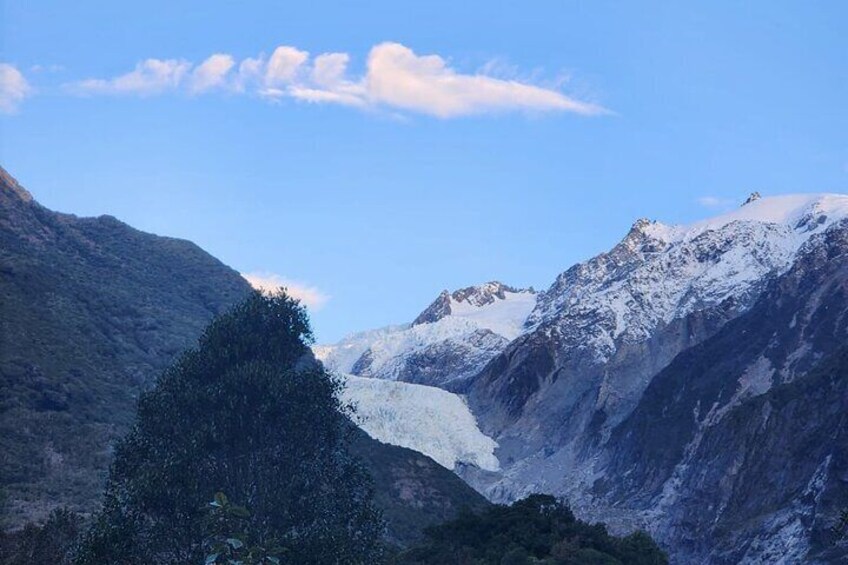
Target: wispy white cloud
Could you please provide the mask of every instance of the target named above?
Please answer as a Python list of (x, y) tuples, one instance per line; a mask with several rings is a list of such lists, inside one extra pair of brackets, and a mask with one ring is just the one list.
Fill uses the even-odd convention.
[(70, 84), (70, 89), (75, 92), (88, 95), (95, 94), (130, 94), (146, 96), (158, 94), (177, 89), (181, 86), (192, 65), (188, 61), (172, 59), (165, 60), (157, 59), (147, 59), (138, 63), (133, 71), (110, 79), (89, 79)]
[(373, 47), (368, 59), (368, 70), (365, 79), (368, 98), (377, 103), (445, 118), (478, 113), (513, 110), (562, 111), (586, 115), (604, 114), (604, 109), (597, 105), (575, 100), (558, 91), (511, 80), (505, 80), (481, 74), (462, 74), (449, 67), (446, 61), (438, 55), (419, 56), (407, 47), (397, 43), (384, 43)]
[(726, 209), (732, 207), (735, 203), (732, 199), (715, 197), (716, 196), (703, 196), (696, 199), (696, 202), (703, 207), (714, 210)]
[(61, 72), (65, 70), (64, 66), (55, 64), (48, 65), (36, 64), (31, 66), (29, 70), (33, 73), (54, 73)]
[(329, 301), (330, 296), (314, 286), (287, 278), (276, 274), (264, 272), (256, 273), (243, 273), (242, 277), (246, 279), (254, 288), (263, 292), (273, 292), (277, 290), (281, 287), (284, 287), (290, 296), (299, 300), (308, 307), (314, 310), (319, 310)]
[(346, 71), (350, 58), (348, 54), (344, 53), (325, 53), (316, 57), (313, 64), (312, 75), (313, 82), (320, 86), (328, 88), (334, 88), (343, 82)]
[(263, 57), (261, 56), (256, 58), (245, 58), (239, 64), (237, 73), (233, 81), (234, 90), (238, 92), (245, 92), (249, 87), (254, 87), (261, 82), (266, 63)]
[(293, 86), (284, 91), (268, 91), (266, 94), (273, 97), (281, 97), (288, 96), (301, 101), (320, 104), (325, 103), (335, 104), (358, 107), (363, 107), (367, 105), (367, 101), (358, 93), (359, 88), (353, 85), (347, 91), (340, 89), (335, 89), (331, 90), (298, 86)]
[(32, 92), (32, 88), (25, 77), (15, 66), (5, 63), (0, 63), (0, 113), (12, 113), (16, 112), (19, 106)]
[[(214, 54), (195, 68), (188, 61), (148, 59), (139, 63), (133, 71), (110, 79), (88, 79), (71, 85), (73, 91), (85, 94), (127, 94), (148, 95), (183, 89), (191, 94), (218, 88), (224, 88), (232, 92), (252, 94), (271, 100), (292, 99), (311, 103), (340, 105), (424, 114), (442, 118), (513, 111), (534, 112), (566, 112), (589, 116), (609, 113), (603, 106), (566, 95), (559, 87), (541, 86), (533, 81), (505, 77), (505, 66), (497, 61), (484, 65), (477, 72), (463, 73), (455, 69), (440, 55), (418, 55), (412, 49), (399, 43), (385, 42), (371, 48), (362, 73), (356, 77), (347, 76), (351, 55), (342, 52), (323, 53), (313, 57), (306, 51), (290, 46), (278, 46), (268, 58), (263, 55), (238, 62), (229, 54)], [(518, 71), (510, 67), (509, 75), (516, 76)]]

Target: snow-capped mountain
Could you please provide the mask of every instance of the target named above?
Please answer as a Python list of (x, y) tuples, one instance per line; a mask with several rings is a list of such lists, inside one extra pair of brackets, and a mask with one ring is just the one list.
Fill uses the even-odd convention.
[[(594, 425), (606, 429), (619, 422), (632, 408), (653, 375), (681, 350), (706, 338), (726, 321), (747, 309), (760, 293), (765, 282), (787, 270), (806, 241), (848, 216), (848, 197), (840, 195), (800, 195), (756, 199), (730, 213), (686, 226), (673, 226), (639, 219), (624, 239), (610, 251), (562, 272), (549, 290), (541, 293), (527, 323), (532, 329), (510, 344), (499, 362), (494, 363), (474, 382), (472, 396), (481, 408), (494, 407), (499, 414), (489, 422), (497, 431), (526, 416), (532, 421), (528, 426), (535, 427), (551, 416), (544, 408), (550, 386), (563, 389), (569, 404), (581, 404), (582, 410), (569, 416), (568, 435), (578, 438), (593, 417)], [(694, 313), (691, 328), (679, 325)], [(557, 427), (563, 432), (562, 417), (556, 417)]]
[[(612, 250), (565, 270), (545, 292), (517, 291), (496, 283), (443, 293), (412, 324), (357, 334), (329, 347), (315, 349), (328, 366), (368, 378), (350, 388), (386, 439), (405, 443), (444, 461), (462, 461), (453, 447), (437, 457), (446, 436), (417, 432), (439, 424), (470, 406), (460, 435), (475, 446), (467, 464), (453, 467), (466, 480), (492, 500), (506, 501), (537, 491), (566, 496), (582, 517), (608, 522), (617, 531), (647, 528), (682, 562), (774, 563), (781, 555), (800, 562), (812, 556), (836, 555), (821, 545), (821, 533), (848, 500), (843, 469), (848, 465), (848, 435), (838, 430), (845, 425), (848, 349), (848, 195), (814, 194), (749, 199), (740, 209), (689, 225), (669, 225), (640, 219)], [(463, 394), (463, 397), (432, 395), (424, 404), (405, 391), (403, 401), (392, 397), (385, 380), (423, 383)]]
[(701, 344), (682, 353), (654, 377), (632, 414), (614, 430), (594, 468), (596, 479), (588, 492), (589, 513), (597, 518), (629, 515), (630, 524), (641, 523), (673, 547), (676, 561), (683, 563), (844, 563), (848, 555), (847, 544), (836, 544), (828, 532), (848, 505), (845, 466), (848, 456), (848, 239), (848, 227), (843, 223), (814, 236), (803, 246), (791, 268), (771, 282), (752, 307)]
[(477, 324), (481, 328), (490, 330), (494, 333), (511, 340), (523, 332), (528, 315), (536, 305), (534, 289), (518, 289), (493, 281), (481, 285), (464, 288), (451, 293), (446, 290), (412, 322), (413, 326), (436, 323), (446, 318), (463, 319)]
[[(566, 495), (584, 516), (605, 520), (623, 529), (650, 528), (671, 547), (686, 537), (703, 535), (681, 523), (658, 524), (659, 517), (676, 510), (673, 503), (660, 507), (649, 500), (636, 505), (630, 497), (659, 496), (664, 492), (632, 486), (623, 495), (614, 485), (625, 476), (655, 480), (655, 466), (633, 476), (651, 434), (664, 438), (683, 421), (664, 421), (663, 427), (653, 426), (665, 413), (704, 420), (703, 426), (747, 401), (765, 394), (788, 375), (802, 375), (824, 355), (810, 338), (795, 347), (793, 355), (781, 368), (762, 362), (726, 376), (735, 383), (728, 391), (729, 399), (702, 400), (682, 412), (674, 410), (681, 397), (671, 393), (659, 399), (645, 392), (655, 386), (654, 379), (681, 353), (693, 351), (751, 309), (767, 290), (809, 255), (837, 256), (838, 243), (824, 253), (821, 246), (848, 230), (848, 196), (820, 194), (753, 199), (734, 212), (686, 226), (672, 226), (640, 219), (621, 242), (610, 251), (566, 270), (540, 298), (527, 322), (533, 328), (518, 337), (469, 382), (469, 402), (484, 431), (499, 442), (500, 478), (478, 480), (473, 484), (495, 500), (508, 500), (536, 490)], [(686, 488), (700, 488), (695, 477), (685, 488), (668, 484), (672, 501), (713, 496), (709, 491), (696, 494)], [(607, 466), (599, 462), (621, 458), (619, 442), (631, 442), (629, 465)], [(620, 432), (636, 409), (642, 419), (637, 437)], [(786, 534), (756, 531), (764, 547), (776, 547), (765, 538)], [(693, 554), (710, 562), (711, 548), (700, 546)], [(773, 347), (785, 347), (778, 327), (771, 336)], [(749, 562), (769, 562), (752, 548)], [(595, 494), (614, 491), (617, 496), (612, 502)], [(727, 362), (717, 354), (701, 362)], [(629, 514), (627, 507), (638, 507), (641, 511)], [(706, 458), (697, 462), (704, 467), (711, 464)], [(807, 525), (797, 535), (810, 535)], [(597, 491), (598, 480), (607, 485)], [(670, 482), (683, 480), (667, 475)], [(700, 385), (692, 383), (696, 396)]]
[(525, 323), (536, 302), (536, 293), (531, 289), (516, 289), (497, 282), (491, 282), (479, 286), (464, 288), (451, 293), (445, 291), (410, 324), (395, 326), (354, 334), (333, 345), (315, 346), (315, 354), (330, 370), (362, 376), (448, 387), (476, 374), (493, 357), (525, 329)]
[(354, 406), (354, 421), (373, 438), (388, 444), (409, 448), (427, 455), (448, 469), (456, 469), (458, 465), (471, 465), (489, 471), (496, 471), (500, 468), (494, 453), (497, 444), (479, 430), (474, 417), (465, 402), (460, 396), (435, 387), (387, 380), (344, 375), (345, 385), (342, 396), (343, 401)]
[[(686, 226), (671, 226), (643, 219), (636, 222), (622, 242), (610, 252), (575, 266), (560, 275), (552, 287), (541, 295), (528, 323), (535, 325), (555, 325), (563, 334), (577, 334), (582, 341), (588, 328), (593, 330), (586, 347), (593, 350), (602, 362), (614, 355), (618, 341), (639, 341), (649, 336), (657, 326), (733, 297), (743, 298), (752, 292), (764, 276), (786, 270), (805, 241), (848, 215), (848, 197), (837, 195), (794, 195), (752, 200), (733, 212)], [(586, 320), (601, 321), (599, 326), (587, 328)]]

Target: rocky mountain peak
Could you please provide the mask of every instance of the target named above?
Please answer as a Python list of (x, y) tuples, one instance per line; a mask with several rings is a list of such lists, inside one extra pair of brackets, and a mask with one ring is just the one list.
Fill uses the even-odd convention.
[(742, 205), (744, 206), (761, 198), (760, 192), (754, 191), (748, 197)]
[(633, 224), (630, 231), (633, 232), (641, 232), (653, 223), (650, 219), (646, 218), (638, 218)]
[(508, 293), (516, 294), (521, 293), (535, 294), (534, 288), (521, 289), (504, 284), (498, 281), (491, 281), (480, 285), (471, 286), (456, 290), (452, 293), (447, 290), (443, 290), (434, 302), (433, 302), (413, 321), (413, 325), (435, 322), (453, 313), (452, 304), (462, 304), (478, 308), (490, 305), (499, 300), (505, 300)]
[(634, 222), (626, 235), (618, 245), (612, 252), (614, 255), (616, 251), (626, 253), (630, 253), (639, 249), (646, 244), (650, 246), (658, 239), (654, 232), (663, 227), (661, 223), (646, 218), (640, 218)]
[(481, 307), (493, 303), (496, 299), (504, 300), (506, 297), (506, 293), (534, 292), (533, 288), (527, 289), (520, 289), (506, 285), (498, 281), (492, 281), (477, 286), (467, 287), (456, 291), (450, 295), (457, 302), (465, 302), (473, 306)]
[(450, 315), (451, 311), (450, 302), (451, 304), (451, 295), (449, 291), (443, 290), (435, 300), (423, 311), (416, 318), (412, 324), (413, 326), (428, 323), (432, 323)]

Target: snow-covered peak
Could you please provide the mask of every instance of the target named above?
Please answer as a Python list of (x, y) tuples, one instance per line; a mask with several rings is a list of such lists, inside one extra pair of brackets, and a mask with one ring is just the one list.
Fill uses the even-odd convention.
[(497, 281), (492, 281), (480, 285), (469, 287), (455, 291), (451, 295), (452, 300), (457, 304), (461, 304), (473, 307), (484, 307), (492, 304), (500, 300), (506, 300), (509, 296), (519, 294), (534, 294), (534, 289), (518, 289), (504, 284)]
[(451, 317), (467, 320), (482, 328), (511, 340), (515, 338), (523, 332), (525, 323), (530, 313), (536, 305), (536, 294), (532, 291), (507, 292), (502, 298), (483, 306), (476, 306), (466, 301), (458, 301), (451, 304)]
[(315, 355), (331, 370), (365, 376), (441, 385), (471, 376), (511, 341), (525, 330), (525, 324), (536, 303), (537, 293), (532, 289), (517, 289), (498, 282), (491, 282), (458, 290), (452, 293), (445, 291), (410, 325), (397, 326), (351, 335), (335, 345), (315, 346)]
[(743, 205), (732, 211), (687, 225), (668, 225), (658, 222), (637, 223), (645, 235), (669, 243), (694, 239), (707, 231), (720, 229), (734, 222), (752, 222), (766, 224), (777, 224), (788, 228), (800, 236), (799, 243), (814, 233), (822, 231), (834, 223), (848, 217), (848, 195), (820, 193), (762, 197), (757, 193), (753, 193)]
[(511, 340), (519, 334), (524, 322), (535, 304), (535, 292), (532, 288), (526, 289), (517, 289), (496, 281), (486, 283), (457, 290), (452, 293), (446, 290), (413, 321), (413, 325), (417, 325), (436, 322), (448, 316), (466, 317), (475, 319), (481, 327), (491, 330)]
[(848, 195), (840, 194), (798, 194), (768, 197), (762, 197), (750, 200), (744, 205), (731, 212), (693, 224), (690, 229), (703, 231), (709, 229), (716, 229), (735, 221), (748, 221), (766, 223), (782, 224), (794, 230), (808, 232), (814, 229), (827, 227), (835, 222), (848, 217)]
[(550, 289), (542, 293), (527, 323), (536, 327), (556, 327), (559, 335), (574, 347), (589, 351), (600, 362), (609, 359), (623, 340), (630, 342), (645, 340), (659, 326), (698, 310), (719, 304), (732, 296), (740, 309), (750, 302), (768, 277), (786, 271), (807, 240), (848, 217), (848, 195), (828, 194), (806, 194), (757, 198), (730, 212), (691, 224), (674, 226), (643, 220), (637, 221), (622, 242), (608, 252), (573, 267), (560, 275)]

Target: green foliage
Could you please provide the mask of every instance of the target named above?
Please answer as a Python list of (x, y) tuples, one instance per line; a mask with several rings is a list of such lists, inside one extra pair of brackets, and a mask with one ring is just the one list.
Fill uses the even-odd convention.
[(291, 563), (369, 563), (379, 558), (382, 523), (372, 504), (371, 480), (346, 450), (350, 426), (336, 395), (341, 384), (312, 360), (308, 347), (311, 335), (306, 315), (299, 303), (282, 293), (270, 297), (253, 292), (247, 300), (216, 320), (205, 330), (197, 349), (189, 350), (160, 378), (154, 390), (141, 397), (136, 424), (117, 447), (106, 491), (104, 508), (84, 541), (78, 563), (201, 563), (207, 556), (202, 545), (207, 533), (205, 511), (210, 493), (225, 492), (251, 510), (245, 522), (251, 543), (265, 548), (278, 543), (286, 548), (285, 558)]
[(265, 545), (256, 544), (251, 530), (250, 513), (245, 507), (232, 504), (224, 493), (218, 492), (209, 504), (207, 511), (206, 536), (203, 543), (205, 555), (204, 565), (240, 563), (244, 565), (278, 565), (284, 561), (279, 557), (289, 552), (283, 543), (273, 540)]
[(424, 564), (505, 565), (540, 563), (551, 565), (663, 565), (668, 563), (667, 558), (650, 537), (641, 532), (622, 538), (609, 535), (604, 526), (599, 524), (591, 525), (577, 520), (564, 502), (547, 495), (532, 495), (509, 506), (494, 506), (480, 515), (466, 513), (457, 519), (427, 530), (428, 541), (396, 556), (395, 561), (400, 565)]
[(81, 531), (83, 521), (81, 517), (68, 509), (62, 508), (53, 511), (43, 525), (28, 524), (22, 529), (16, 532), (0, 534), (0, 564), (12, 565), (52, 564), (56, 565), (68, 563), (77, 538)]

